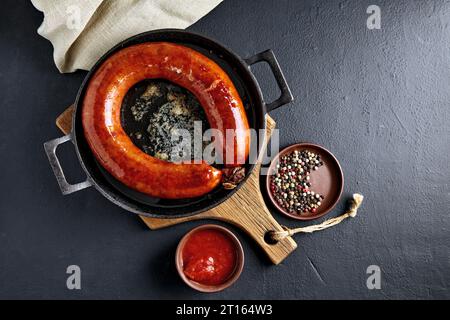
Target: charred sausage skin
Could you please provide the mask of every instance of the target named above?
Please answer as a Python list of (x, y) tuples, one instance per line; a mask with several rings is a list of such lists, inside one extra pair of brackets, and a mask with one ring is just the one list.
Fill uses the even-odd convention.
[(227, 129), (235, 130), (234, 141), (228, 141), (221, 146), (224, 158), (227, 159), (227, 154), (233, 152), (233, 161), (227, 166), (236, 166), (247, 159), (249, 150), (250, 140), (248, 120), (239, 94), (227, 74), (213, 61), (196, 51), (185, 46), (163, 42), (155, 42), (136, 45), (121, 50), (110, 57), (99, 67), (88, 84), (82, 107), (82, 121), (86, 139), (97, 160), (110, 174), (129, 187), (154, 197), (169, 199), (191, 198), (203, 195), (217, 187), (221, 180), (222, 172), (206, 163), (198, 164), (177, 164), (157, 159), (145, 153), (135, 146), (121, 126), (121, 106), (124, 97), (131, 87), (144, 79), (166, 79), (191, 91), (196, 97), (204, 109), (211, 128), (217, 128), (225, 138)]

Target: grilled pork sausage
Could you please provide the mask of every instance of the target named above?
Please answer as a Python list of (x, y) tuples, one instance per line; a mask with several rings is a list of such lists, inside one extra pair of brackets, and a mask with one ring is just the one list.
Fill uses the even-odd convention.
[[(204, 109), (211, 128), (218, 129), (226, 138), (226, 129), (235, 130), (234, 141), (225, 141), (221, 147), (224, 159), (232, 159), (231, 163), (226, 163), (227, 166), (237, 166), (247, 159), (250, 145), (249, 125), (243, 105), (239, 95), (228, 75), (213, 61), (197, 51), (181, 45), (163, 42), (156, 42), (136, 45), (122, 49), (107, 59), (98, 69), (89, 81), (82, 105), (82, 120), (85, 137), (96, 158), (105, 169), (117, 179), (129, 187), (154, 197), (170, 199), (192, 198), (206, 194), (218, 186), (223, 172), (205, 163), (197, 164), (177, 164), (161, 160), (144, 153), (134, 144), (121, 126), (121, 108), (123, 99), (131, 87), (144, 79), (165, 79), (189, 90), (195, 95)], [(226, 155), (233, 152), (231, 157)]]

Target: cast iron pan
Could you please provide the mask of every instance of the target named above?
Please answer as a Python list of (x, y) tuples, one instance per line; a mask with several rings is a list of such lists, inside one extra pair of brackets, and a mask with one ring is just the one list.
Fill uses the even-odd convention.
[[(171, 29), (163, 29), (139, 34), (122, 42), (110, 50), (98, 61), (87, 75), (80, 88), (75, 103), (75, 114), (71, 133), (65, 136), (45, 143), (44, 147), (61, 190), (63, 194), (69, 194), (93, 186), (103, 195), (117, 205), (131, 212), (149, 217), (170, 218), (189, 216), (205, 211), (223, 202), (239, 189), (239, 186), (232, 190), (226, 190), (220, 187), (206, 195), (198, 198), (178, 200), (170, 200), (154, 198), (131, 189), (114, 178), (99, 165), (87, 144), (83, 131), (81, 120), (81, 107), (87, 84), (94, 73), (98, 68), (109, 56), (123, 48), (140, 43), (165, 41), (181, 44), (192, 48), (200, 52), (216, 62), (227, 72), (237, 89), (245, 106), (250, 127), (256, 129), (266, 129), (265, 117), (266, 113), (292, 101), (293, 97), (278, 63), (271, 50), (264, 51), (244, 60), (219, 43), (201, 35), (181, 30)], [(56, 155), (57, 146), (68, 141), (72, 141), (82, 168), (87, 173), (87, 180), (74, 185), (67, 183), (62, 168)], [(263, 99), (260, 87), (250, 69), (251, 65), (261, 61), (268, 63), (274, 75), (276, 81), (281, 91), (281, 96), (273, 102), (267, 104)], [(255, 165), (246, 163), (246, 179), (249, 176)], [(258, 153), (264, 144), (259, 142)]]

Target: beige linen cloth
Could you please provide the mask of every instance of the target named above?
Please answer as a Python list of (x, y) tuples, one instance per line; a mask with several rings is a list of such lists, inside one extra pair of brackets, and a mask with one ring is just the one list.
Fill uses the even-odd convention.
[(78, 69), (89, 70), (102, 55), (117, 43), (129, 37), (145, 31), (166, 28), (177, 28), (184, 29), (194, 23), (218, 5), (223, 0), (88, 0), (31, 0), (34, 6), (44, 13), (44, 21), (38, 30), (39, 34), (50, 41), (54, 48), (54, 57), (55, 63), (60, 72), (72, 72)]

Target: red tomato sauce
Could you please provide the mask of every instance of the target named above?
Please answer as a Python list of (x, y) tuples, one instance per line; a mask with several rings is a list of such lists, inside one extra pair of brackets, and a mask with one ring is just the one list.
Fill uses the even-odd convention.
[(208, 230), (200, 230), (192, 234), (187, 240), (182, 250), (183, 270), (184, 274), (190, 279), (205, 285), (218, 285), (223, 283), (231, 276), (235, 269), (237, 260), (236, 246), (232, 239), (227, 235), (219, 230), (212, 229)]

